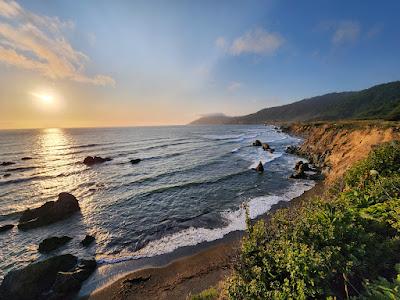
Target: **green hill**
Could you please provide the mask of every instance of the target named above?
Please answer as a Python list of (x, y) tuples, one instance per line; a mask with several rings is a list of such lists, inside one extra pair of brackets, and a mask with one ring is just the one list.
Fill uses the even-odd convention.
[(377, 119), (400, 120), (400, 81), (396, 81), (388, 83), (377, 85), (367, 89), (355, 92), (350, 92), (332, 93), (320, 96), (313, 97), (285, 105), (263, 109), (253, 114), (236, 117), (230, 117), (218, 115), (203, 117), (190, 124), (254, 124), (278, 121), (310, 121), (331, 120), (354, 119)]

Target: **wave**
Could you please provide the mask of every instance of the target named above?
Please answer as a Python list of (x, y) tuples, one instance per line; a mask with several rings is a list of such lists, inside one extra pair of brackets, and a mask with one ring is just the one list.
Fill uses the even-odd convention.
[[(222, 238), (227, 234), (234, 231), (241, 231), (246, 228), (245, 213), (245, 209), (242, 205), (238, 210), (222, 212), (221, 217), (226, 221), (228, 225), (224, 227), (211, 229), (207, 228), (199, 228), (191, 227), (180, 231), (176, 233), (164, 236), (160, 239), (151, 241), (144, 247), (130, 254), (118, 257), (106, 257), (97, 259), (98, 264), (112, 264), (147, 257), (151, 257), (172, 252), (180, 247), (193, 246), (205, 242), (210, 242)], [(309, 181), (296, 181), (283, 195), (271, 195), (258, 197), (251, 199), (246, 203), (249, 210), (250, 218), (253, 219), (268, 212), (273, 205), (283, 201), (287, 202), (301, 195), (306, 191), (313, 187), (316, 183)]]
[(11, 168), (4, 170), (7, 172), (22, 171), (26, 171), (36, 169), (40, 167), (38, 166), (33, 166), (29, 167), (21, 167)]
[(239, 151), (240, 149), (240, 147), (239, 147), (237, 148), (236, 148), (232, 150), (231, 149), (231, 153), (235, 153)]

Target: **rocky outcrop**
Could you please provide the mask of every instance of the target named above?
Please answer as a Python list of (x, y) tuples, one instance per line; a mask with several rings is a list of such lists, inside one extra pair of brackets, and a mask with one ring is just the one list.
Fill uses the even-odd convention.
[(95, 157), (89, 156), (88, 156), (84, 159), (83, 163), (88, 166), (91, 166), (96, 164), (100, 164), (105, 162), (113, 160), (110, 158), (105, 158), (98, 156), (93, 156)]
[(38, 248), (39, 252), (44, 253), (48, 253), (60, 247), (69, 242), (72, 238), (67, 236), (64, 236), (60, 237), (53, 237), (47, 238), (40, 243)]
[(255, 169), (257, 172), (262, 173), (264, 172), (264, 168), (262, 163), (261, 160)]
[(15, 162), (2, 162), (1, 164), (0, 162), (0, 166), (7, 166), (15, 164)]
[(341, 122), (326, 122), (304, 123), (293, 124), (285, 127), (281, 127), (285, 132), (302, 137), (304, 140), (300, 147), (290, 146), (286, 151), (289, 153), (306, 157), (311, 164), (320, 169), (325, 178), (326, 183), (332, 183), (342, 178), (347, 169), (351, 167), (354, 163), (366, 157), (374, 146), (388, 141), (400, 139), (400, 128), (398, 124), (392, 123), (385, 123), (381, 121), (345, 121)]
[(18, 228), (22, 230), (25, 230), (38, 227), (47, 225), (69, 217), (72, 214), (80, 210), (79, 204), (76, 198), (72, 194), (66, 193), (60, 193), (57, 201), (51, 201), (47, 202), (38, 208), (30, 209), (25, 210), (22, 214), (19, 221)]
[(252, 145), (257, 147), (261, 147), (262, 145), (261, 141), (259, 140), (255, 140), (255, 143), (254, 141)]
[(81, 241), (81, 245), (85, 247), (89, 246), (89, 245), (95, 241), (95, 237), (94, 237), (90, 235), (86, 235), (84, 239)]
[(83, 281), (87, 279), (97, 266), (95, 260), (82, 260), (78, 265), (78, 258), (70, 254), (64, 255), (56, 256), (40, 262), (34, 263), (22, 269), (9, 272), (5, 277), (0, 287), (0, 299), (4, 300), (8, 299), (19, 300), (60, 299), (71, 299), (79, 290)]
[(10, 230), (15, 226), (12, 224), (5, 224), (7, 225), (0, 226), (0, 233), (3, 232)]
[(131, 164), (137, 164), (142, 160), (140, 159), (132, 159), (130, 160)]
[(262, 148), (265, 152), (266, 151), (270, 149), (270, 145), (267, 143), (262, 143)]

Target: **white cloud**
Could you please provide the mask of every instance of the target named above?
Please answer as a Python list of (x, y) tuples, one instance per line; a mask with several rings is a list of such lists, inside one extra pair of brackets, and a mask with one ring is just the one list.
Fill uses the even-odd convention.
[(359, 23), (354, 21), (343, 21), (341, 22), (340, 22), (335, 25), (335, 29), (332, 38), (332, 43), (335, 45), (340, 45), (342, 44), (355, 42), (358, 38), (360, 34), (361, 30)]
[(73, 22), (64, 22), (55, 17), (50, 17), (38, 15), (24, 9), (16, 1), (10, 1), (0, 0), (0, 16), (4, 22), (0, 22), (0, 62), (20, 68), (35, 71), (51, 79), (65, 79), (98, 85), (115, 85), (114, 79), (105, 75), (101, 75), (89, 76), (85, 74), (85, 66), (89, 59), (85, 54), (74, 49), (63, 34), (65, 30), (74, 28)]
[(366, 34), (367, 38), (369, 38), (370, 39), (375, 37), (381, 33), (383, 29), (383, 25), (379, 24), (375, 24), (375, 25), (370, 28), (370, 29)]
[(246, 32), (245, 34), (234, 39), (232, 43), (230, 43), (223, 37), (219, 37), (215, 42), (216, 46), (224, 50), (230, 54), (235, 55), (239, 55), (248, 53), (252, 54), (265, 55), (271, 55), (275, 53), (283, 44), (284, 40), (279, 34), (275, 33), (271, 33), (266, 31), (262, 28), (257, 28)]
[(227, 86), (227, 90), (230, 92), (234, 92), (240, 89), (243, 85), (241, 82), (238, 82), (234, 81), (228, 84), (230, 85)]
[(278, 34), (274, 33), (270, 33), (261, 28), (256, 28), (258, 29), (251, 30), (247, 32), (242, 36), (239, 37), (234, 40), (229, 50), (233, 55), (239, 55), (245, 53), (263, 54), (270, 55), (276, 52), (282, 45), (284, 41), (282, 37)]

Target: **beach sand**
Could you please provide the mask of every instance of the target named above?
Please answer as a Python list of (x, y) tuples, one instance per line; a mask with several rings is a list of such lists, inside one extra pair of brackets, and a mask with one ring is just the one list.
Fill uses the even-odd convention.
[[(161, 299), (187, 299), (188, 295), (198, 293), (210, 287), (217, 285), (232, 272), (235, 258), (238, 255), (240, 247), (240, 240), (244, 233), (241, 232), (228, 238), (224, 238), (220, 240), (208, 247), (202, 247), (201, 251), (196, 253), (196, 247), (193, 247), (193, 254), (185, 257), (178, 258), (164, 266), (145, 268), (131, 272), (111, 283), (96, 290), (89, 295), (81, 298), (82, 299), (98, 300), (113, 299), (138, 299), (142, 300)], [(257, 219), (263, 218), (266, 219), (276, 210), (283, 207), (289, 207), (289, 209), (296, 209), (296, 206), (306, 199), (322, 195), (325, 191), (325, 186), (322, 182), (318, 182), (315, 187), (289, 202), (281, 202), (273, 206), (269, 212)]]

